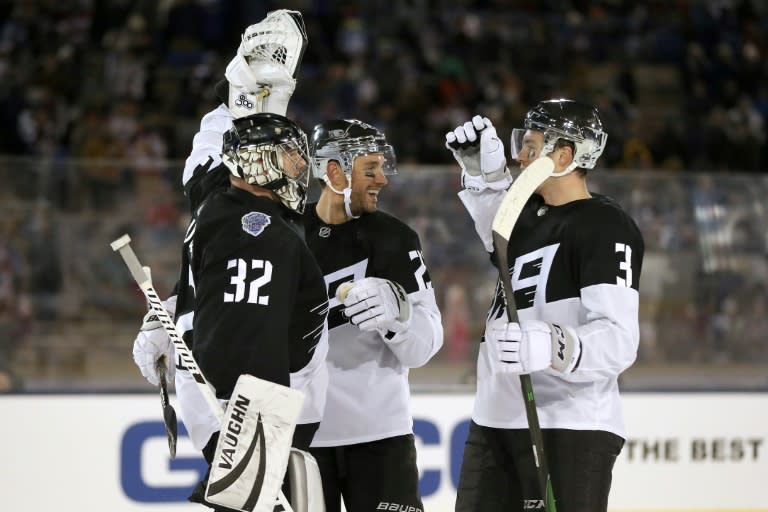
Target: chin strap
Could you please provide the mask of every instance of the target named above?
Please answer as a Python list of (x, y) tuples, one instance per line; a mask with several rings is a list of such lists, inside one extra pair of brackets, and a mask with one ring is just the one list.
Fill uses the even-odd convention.
[(566, 169), (558, 173), (554, 172), (549, 176), (554, 177), (561, 177), (566, 175), (570, 173), (578, 167), (578, 166), (577, 162), (572, 162)]
[(347, 186), (343, 191), (345, 212), (348, 217), (352, 219), (356, 219), (360, 217), (359, 215), (354, 215), (351, 211), (351, 191), (352, 193), (351, 187)]
[(323, 177), (324, 181), (325, 181), (327, 186), (336, 194), (343, 195), (344, 201), (344, 205), (345, 213), (349, 219), (356, 219), (360, 217), (360, 215), (354, 215), (351, 210), (351, 176), (345, 175), (347, 179), (347, 186), (341, 191), (334, 188), (327, 176)]

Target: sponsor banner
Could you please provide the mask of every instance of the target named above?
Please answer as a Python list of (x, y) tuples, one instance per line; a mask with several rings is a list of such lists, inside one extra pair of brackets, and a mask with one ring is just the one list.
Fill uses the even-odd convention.
[[(199, 511), (203, 508), (186, 502), (186, 497), (205, 471), (205, 465), (180, 424), (177, 457), (170, 460), (158, 399), (154, 394), (138, 395), (16, 395), (0, 397), (0, 416), (4, 419), (0, 439), (4, 462), (0, 467), (4, 510), (32, 510), (133, 512), (138, 511)], [(647, 394), (627, 394), (624, 399), (628, 438), (615, 470), (610, 505), (611, 511), (768, 511), (768, 491), (763, 482), (768, 472), (768, 394), (715, 393)], [(413, 396), (414, 424), (420, 467), (420, 484), (426, 511), (451, 512), (473, 398), (469, 395), (425, 394)]]

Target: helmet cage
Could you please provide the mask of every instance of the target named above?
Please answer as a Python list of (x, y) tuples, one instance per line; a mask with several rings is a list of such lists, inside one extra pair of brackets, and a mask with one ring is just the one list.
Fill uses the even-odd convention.
[[(260, 126), (255, 130), (249, 129), (254, 126), (239, 126), (241, 119), (236, 119), (232, 129), (225, 133), (222, 160), (232, 174), (246, 181), (246, 183), (269, 189), (279, 198), (280, 202), (290, 209), (300, 213), (304, 210), (310, 173), (309, 164), (311, 160), (308, 153), (308, 143), (306, 134), (295, 126), (285, 128), (279, 126), (273, 131), (267, 130), (272, 136), (264, 136), (264, 131)], [(243, 120), (251, 119), (256, 116), (252, 116)]]

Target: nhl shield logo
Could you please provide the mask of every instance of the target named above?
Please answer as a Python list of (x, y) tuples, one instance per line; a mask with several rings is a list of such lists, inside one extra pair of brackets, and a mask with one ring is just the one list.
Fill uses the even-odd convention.
[(247, 233), (255, 237), (261, 234), (264, 230), (271, 222), (270, 216), (260, 212), (251, 212), (244, 215), (241, 219), (242, 228)]

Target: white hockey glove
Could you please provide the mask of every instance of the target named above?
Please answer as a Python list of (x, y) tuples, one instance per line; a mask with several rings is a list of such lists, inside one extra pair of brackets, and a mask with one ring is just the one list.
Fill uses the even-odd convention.
[(269, 112), (285, 116), (287, 110), (287, 106), (296, 86), (296, 82), (284, 68), (268, 62), (254, 62), (249, 66), (243, 56), (238, 53), (232, 60), (226, 68), (225, 75), (229, 84), (229, 98), (227, 106), (229, 110), (235, 118), (239, 118), (262, 112)]
[(485, 341), (489, 346), (493, 368), (500, 373), (521, 374), (536, 372), (551, 367), (564, 374), (572, 372), (579, 362), (581, 353), (581, 342), (572, 329), (536, 320), (519, 323), (509, 323), (503, 318), (491, 321), (486, 330)]
[(496, 190), (504, 190), (508, 188), (512, 181), (506, 162), (503, 143), (496, 134), (496, 129), (488, 118), (477, 115), (469, 121), (447, 133), (445, 146), (450, 150), (462, 169), (462, 184), (464, 188), (472, 190), (482, 190), (489, 188)]
[[(159, 357), (165, 355), (168, 368), (168, 379), (172, 381), (174, 377), (175, 366), (174, 361), (174, 352), (172, 343), (161, 323), (153, 312), (149, 311), (144, 317), (142, 325), (133, 345), (133, 358), (141, 373), (149, 382), (155, 386), (159, 385), (159, 378), (156, 372), (155, 363)], [(163, 303), (171, 316), (175, 311), (176, 301), (174, 296)]]
[(411, 315), (411, 304), (407, 294), (400, 284), (384, 279), (370, 277), (340, 285), (336, 294), (338, 300), (346, 306), (344, 313), (350, 319), (351, 323), (366, 331), (378, 331), (387, 338), (387, 333), (398, 333), (407, 329), (410, 323)]

